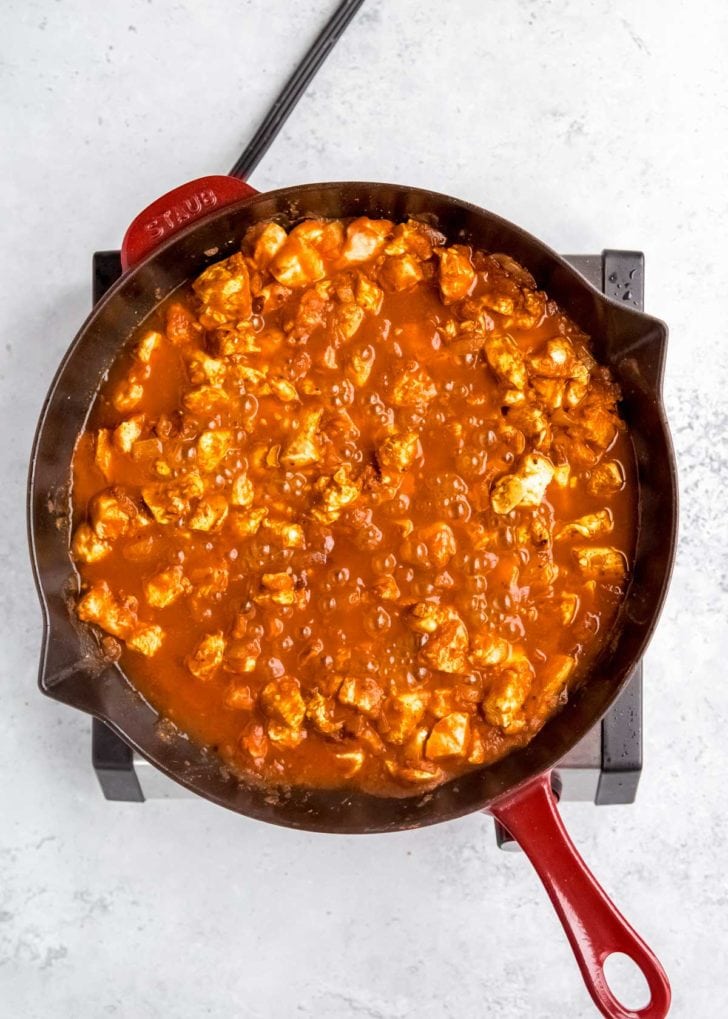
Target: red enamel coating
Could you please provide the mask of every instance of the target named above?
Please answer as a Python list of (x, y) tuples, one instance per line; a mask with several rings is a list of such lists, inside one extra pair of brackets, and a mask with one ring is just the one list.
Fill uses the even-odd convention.
[[(671, 997), (670, 985), (661, 965), (653, 953), (622, 916), (589, 871), (572, 842), (560, 818), (548, 772), (491, 806), (490, 811), (520, 845), (534, 866), (556, 910), (572, 947), (587, 987), (599, 1011), (608, 1019), (663, 1019), (668, 1013)], [(650, 989), (650, 1003), (637, 1011), (621, 1005), (608, 987), (603, 968), (605, 960), (617, 951), (630, 957), (642, 971)]]
[(122, 265), (125, 271), (137, 264), (164, 240), (184, 227), (221, 207), (258, 194), (256, 190), (240, 179), (225, 175), (214, 175), (200, 178), (177, 187), (154, 201), (133, 219), (124, 237), (121, 248)]

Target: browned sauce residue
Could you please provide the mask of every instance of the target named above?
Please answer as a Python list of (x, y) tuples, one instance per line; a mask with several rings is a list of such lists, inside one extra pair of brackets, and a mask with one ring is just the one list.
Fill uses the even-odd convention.
[(452, 244), (423, 223), (305, 221), (288, 233), (275, 223), (260, 224), (245, 237), (241, 252), (211, 266), (146, 324), (105, 382), (74, 458), (75, 558), (83, 583), (77, 614), (122, 642), (125, 672), (157, 709), (239, 771), (276, 783), (358, 787), (383, 795), (409, 795), (498, 758), (529, 741), (573, 690), (605, 640), (625, 590), (635, 537), (636, 505), (629, 438), (617, 412), (618, 388), (589, 352), (589, 340), (511, 258)]

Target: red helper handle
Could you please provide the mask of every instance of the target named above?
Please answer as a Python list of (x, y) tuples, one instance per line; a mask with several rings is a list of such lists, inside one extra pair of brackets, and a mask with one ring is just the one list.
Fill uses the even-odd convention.
[[(669, 1010), (671, 995), (668, 979), (658, 959), (622, 916), (592, 875), (573, 844), (561, 820), (551, 786), (550, 774), (546, 774), (490, 807), (490, 812), (522, 847), (539, 875), (562, 923), (591, 996), (601, 1014), (609, 1019), (664, 1019)], [(624, 953), (633, 960), (645, 976), (651, 995), (650, 1003), (639, 1010), (625, 1009), (608, 987), (603, 968), (605, 960), (614, 952)]]
[(227, 175), (216, 175), (203, 177), (180, 186), (160, 197), (143, 210), (132, 222), (123, 239), (121, 250), (122, 267), (125, 271), (133, 267), (170, 236), (216, 209), (258, 194), (256, 190), (244, 181)]

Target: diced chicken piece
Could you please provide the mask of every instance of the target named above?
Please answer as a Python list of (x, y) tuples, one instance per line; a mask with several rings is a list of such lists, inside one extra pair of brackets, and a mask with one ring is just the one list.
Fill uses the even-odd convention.
[(502, 664), (507, 660), (511, 652), (511, 648), (509, 642), (495, 634), (482, 631), (471, 637), (471, 643), (469, 657), (471, 662), (481, 668), (492, 667)]
[(444, 568), (457, 551), (457, 545), (454, 533), (451, 527), (443, 522), (435, 522), (413, 532), (412, 538), (424, 544), (427, 550), (427, 566), (439, 569)]
[(231, 431), (226, 429), (204, 430), (200, 435), (197, 442), (197, 465), (203, 472), (213, 472), (227, 453), (232, 443), (233, 435)]
[(428, 707), (428, 712), (436, 718), (442, 718), (454, 711), (456, 706), (455, 688), (451, 687), (445, 688), (436, 688), (433, 692)]
[(270, 377), (268, 380), (268, 385), (273, 395), (285, 403), (298, 402), (300, 398), (295, 386), (288, 380), (282, 377)]
[(319, 252), (324, 259), (335, 260), (340, 256), (344, 241), (344, 231), (343, 224), (338, 220), (332, 220), (310, 219), (299, 223), (291, 232), (291, 236), (300, 238)]
[(259, 268), (264, 269), (268, 267), (270, 263), (280, 250), (287, 238), (286, 232), (279, 224), (272, 222), (267, 222), (256, 240), (253, 255), (253, 259)]
[(153, 576), (144, 583), (144, 589), (145, 597), (149, 605), (156, 608), (165, 608), (174, 603), (177, 599), (191, 590), (191, 584), (185, 577), (182, 565), (176, 565)]
[(589, 368), (582, 362), (577, 362), (573, 371), (573, 377), (568, 382), (565, 389), (563, 402), (567, 407), (572, 408), (576, 407), (583, 401), (587, 394), (589, 389), (590, 373)]
[(517, 471), (500, 478), (493, 487), (491, 495), (491, 506), (496, 513), (505, 514), (520, 506), (529, 507), (541, 505), (546, 489), (554, 476), (554, 466), (548, 458), (538, 453), (532, 453), (523, 457)]
[(266, 532), (275, 538), (283, 548), (297, 549), (301, 549), (305, 548), (305, 535), (301, 525), (287, 521), (266, 519), (263, 525)]
[(305, 339), (316, 329), (326, 325), (328, 313), (331, 307), (328, 283), (322, 282), (303, 292), (299, 300), (291, 330), (291, 335), (298, 339)]
[(611, 495), (621, 490), (625, 483), (625, 476), (621, 464), (617, 461), (607, 461), (596, 466), (591, 472), (587, 485), (588, 491), (595, 495)]
[(294, 578), (288, 573), (281, 572), (277, 573), (266, 573), (262, 575), (261, 582), (263, 587), (270, 593), (264, 596), (264, 600), (268, 600), (283, 605), (289, 605), (294, 603), (295, 599), (295, 589)]
[(332, 523), (337, 520), (343, 510), (354, 502), (359, 496), (361, 492), (362, 482), (351, 478), (351, 464), (344, 464), (336, 471), (332, 477), (319, 479), (316, 486), (320, 494), (320, 504), (312, 510), (313, 516), (320, 521), (326, 523)]
[(486, 338), (484, 349), (487, 360), (491, 368), (499, 378), (503, 379), (516, 389), (524, 390), (527, 379), (527, 372), (523, 357), (518, 347), (510, 336), (506, 335), (498, 336), (493, 335)]
[(381, 686), (372, 677), (359, 677), (349, 676), (344, 679), (338, 691), (338, 698), (341, 703), (355, 708), (369, 717), (375, 717), (379, 714), (383, 693)]
[(306, 712), (306, 705), (301, 694), (300, 685), (297, 680), (289, 677), (281, 677), (268, 683), (260, 692), (260, 701), (263, 709), (269, 718), (293, 729), (301, 728)]
[(131, 451), (133, 460), (138, 463), (157, 459), (161, 457), (163, 450), (162, 441), (156, 437), (152, 437), (145, 440), (141, 440), (134, 443)]
[(470, 719), (468, 714), (461, 712), (454, 712), (441, 719), (433, 726), (425, 748), (425, 753), (427, 758), (434, 761), (456, 756), (463, 756), (467, 753), (470, 733)]
[(350, 339), (356, 334), (364, 319), (365, 314), (363, 309), (357, 304), (353, 302), (347, 302), (337, 307), (335, 314), (335, 324), (338, 335), (345, 341)]
[(222, 663), (225, 651), (226, 642), (222, 632), (218, 632), (206, 635), (198, 644), (194, 652), (185, 659), (186, 666), (194, 677), (202, 681), (209, 681), (217, 671)]
[(422, 601), (414, 605), (406, 621), (411, 628), (418, 632), (426, 634), (433, 634), (447, 622), (455, 617), (459, 618), (454, 610), (435, 601)]
[(102, 581), (93, 585), (83, 596), (77, 606), (77, 615), (82, 621), (96, 624), (107, 632), (122, 639), (127, 639), (133, 632), (138, 625), (137, 614), (125, 604), (116, 599), (106, 582)]
[(286, 287), (297, 288), (317, 281), (323, 278), (326, 273), (324, 262), (318, 251), (300, 236), (289, 235), (270, 263), (270, 271), (277, 281)]
[(229, 517), (230, 525), (233, 531), (238, 537), (245, 538), (256, 534), (260, 528), (262, 522), (266, 517), (269, 510), (265, 507), (260, 507), (244, 512), (232, 512)]
[(351, 778), (360, 770), (364, 763), (365, 755), (363, 750), (357, 749), (358, 750), (347, 751), (334, 754), (338, 769), (344, 778)]
[(219, 530), (228, 515), (228, 502), (222, 494), (212, 494), (199, 501), (195, 510), (188, 521), (188, 526), (193, 530), (211, 532)]
[(142, 497), (158, 523), (163, 524), (175, 523), (190, 511), (190, 500), (200, 497), (204, 491), (204, 483), (198, 472), (194, 471), (170, 483), (164, 483), (148, 485), (142, 488)]
[(427, 692), (415, 691), (393, 695), (386, 698), (381, 713), (379, 721), (379, 730), (386, 741), (391, 744), (400, 745), (405, 743), (412, 734), (423, 716), (427, 707), (429, 696)]
[(379, 271), (379, 279), (387, 289), (399, 292), (410, 289), (416, 285), (424, 279), (424, 273), (420, 262), (413, 254), (405, 254), (397, 256), (387, 256)]
[(257, 661), (261, 653), (261, 646), (259, 640), (251, 640), (247, 641), (234, 641), (228, 644), (223, 665), (226, 671), (241, 674), (251, 673), (255, 670)]
[(207, 415), (213, 415), (227, 408), (230, 402), (229, 394), (220, 389), (209, 385), (205, 385), (188, 391), (183, 394), (182, 400), (184, 408), (192, 414), (200, 416)]
[(606, 450), (613, 442), (619, 430), (620, 423), (618, 418), (614, 412), (596, 405), (587, 408), (583, 411), (579, 424), (583, 436), (588, 442), (592, 443), (602, 450)]
[(140, 414), (132, 417), (127, 420), (122, 422), (114, 429), (113, 436), (113, 444), (120, 451), (124, 453), (130, 453), (134, 445), (139, 439), (142, 432), (144, 421), (144, 415)]
[(433, 763), (428, 761), (423, 761), (410, 765), (404, 765), (392, 760), (386, 760), (385, 765), (392, 778), (405, 785), (421, 786), (426, 787), (433, 786), (440, 782), (443, 776), (442, 770)]
[(439, 265), (439, 283), (443, 301), (446, 305), (464, 299), (472, 289), (476, 279), (476, 274), (471, 261), (469, 249), (459, 244), (448, 248), (442, 248), (437, 251), (440, 260)]
[(218, 358), (214, 358), (202, 351), (196, 351), (187, 361), (187, 370), (191, 382), (196, 385), (203, 385), (208, 383), (214, 387), (220, 387), (224, 384), (227, 372), (227, 368), (224, 362)]
[(140, 653), (148, 657), (152, 657), (159, 651), (164, 639), (164, 632), (160, 626), (152, 624), (142, 624), (136, 628), (125, 641), (127, 647)]
[(531, 378), (531, 386), (533, 390), (542, 404), (552, 411), (561, 407), (564, 400), (565, 388), (565, 384), (563, 380), (538, 377)]
[(237, 476), (233, 482), (230, 499), (231, 505), (241, 508), (246, 508), (252, 504), (254, 497), (254, 486), (245, 473)]
[(569, 463), (564, 463), (556, 466), (555, 465), (554, 472), (553, 482), (561, 488), (569, 487), (571, 470)]
[(577, 359), (573, 346), (569, 340), (564, 338), (558, 338), (547, 341), (541, 353), (531, 355), (528, 360), (529, 369), (534, 375), (557, 379), (567, 379), (571, 377), (577, 363)]
[(194, 282), (193, 288), (201, 303), (200, 323), (206, 328), (211, 329), (229, 322), (235, 323), (247, 320), (251, 314), (251, 295), (249, 270), (242, 254), (237, 252), (228, 258), (210, 265)]
[(138, 515), (138, 511), (132, 500), (119, 489), (114, 488), (103, 491), (94, 496), (90, 505), (90, 519), (94, 532), (104, 541), (112, 541), (127, 533)]
[(361, 349), (349, 351), (345, 368), (346, 375), (353, 382), (356, 387), (361, 388), (365, 385), (368, 380), (374, 365), (375, 353), (373, 346), (366, 346)]
[(232, 683), (226, 690), (223, 699), (223, 703), (226, 708), (233, 710), (252, 711), (255, 705), (255, 699), (249, 686), (236, 683)]
[(73, 536), (72, 549), (73, 555), (76, 560), (87, 563), (94, 563), (100, 561), (108, 555), (112, 547), (110, 543), (101, 539), (88, 523), (81, 523)]
[(394, 228), (391, 240), (386, 244), (385, 253), (389, 255), (398, 255), (408, 252), (415, 255), (422, 260), (428, 260), (432, 258), (434, 249), (443, 245), (446, 239), (443, 234), (427, 224), (410, 218), (405, 223), (397, 224)]
[(585, 515), (562, 526), (557, 532), (556, 537), (560, 539), (578, 537), (588, 538), (600, 536), (612, 532), (614, 524), (610, 509), (604, 509), (594, 513)]
[(377, 579), (373, 586), (373, 590), (380, 599), (387, 601), (396, 601), (400, 596), (400, 590), (394, 578), (391, 574), (384, 574)]
[(362, 273), (357, 273), (356, 296), (356, 300), (358, 305), (365, 311), (373, 315), (378, 315), (381, 309), (384, 295), (382, 289), (366, 276)]
[(377, 451), (377, 458), (381, 468), (401, 472), (411, 467), (418, 455), (419, 447), (419, 436), (417, 432), (406, 432), (388, 436), (379, 444)]
[(261, 761), (266, 758), (269, 747), (269, 742), (263, 725), (257, 722), (251, 722), (245, 729), (240, 738), (240, 746), (256, 761)]
[(224, 564), (222, 565), (203, 567), (191, 570), (190, 578), (196, 597), (205, 599), (212, 598), (227, 591), (229, 579), (229, 570)]
[(170, 343), (176, 346), (183, 346), (195, 340), (201, 332), (201, 328), (192, 314), (186, 306), (179, 302), (174, 302), (167, 308), (165, 328), (166, 336)]
[(411, 362), (397, 377), (390, 391), (390, 400), (396, 407), (417, 407), (428, 404), (437, 394), (437, 388), (430, 376), (417, 362)]
[(141, 339), (134, 350), (134, 358), (144, 365), (150, 364), (154, 353), (160, 348), (163, 341), (163, 337), (161, 333), (150, 329)]
[(547, 416), (541, 408), (533, 404), (524, 404), (514, 408), (508, 413), (508, 423), (520, 430), (528, 437), (536, 448), (547, 448), (551, 445), (552, 436), (551, 427)]
[(526, 724), (522, 709), (524, 703), (530, 691), (534, 673), (530, 663), (524, 659), (516, 659), (497, 673), (483, 702), (483, 713), (486, 720), (492, 725), (498, 726), (507, 733), (514, 733), (523, 729)]
[(270, 720), (267, 726), (267, 734), (270, 741), (279, 748), (286, 749), (296, 749), (307, 738), (307, 731), (303, 728), (294, 728), (285, 724)]
[(454, 612), (454, 617), (440, 627), (428, 640), (424, 647), (420, 651), (418, 656), (421, 663), (433, 669), (444, 672), (459, 674), (466, 673), (470, 670), (466, 655), (468, 650), (469, 640), (467, 629), (461, 619)]
[(627, 565), (624, 553), (612, 547), (583, 547), (574, 547), (573, 552), (578, 568), (585, 578), (597, 581), (618, 583), (624, 580), (627, 574)]
[(94, 461), (96, 465), (103, 474), (107, 480), (111, 479), (112, 466), (113, 462), (113, 453), (110, 430), (101, 428), (97, 431), (94, 440)]
[(296, 468), (313, 465), (321, 459), (321, 452), (318, 434), (321, 420), (323, 413), (323, 409), (308, 409), (302, 412), (299, 428), (280, 457), (280, 461), (285, 467)]
[(339, 736), (344, 724), (333, 720), (333, 703), (317, 690), (309, 699), (306, 708), (306, 716), (320, 733), (329, 736)]
[(144, 395), (144, 389), (141, 383), (128, 379), (121, 382), (116, 389), (112, 398), (112, 403), (115, 409), (121, 413), (126, 413), (136, 409)]
[(385, 220), (372, 220), (362, 216), (350, 223), (346, 230), (346, 237), (341, 256), (342, 262), (346, 265), (360, 264), (373, 258), (381, 252), (393, 227), (392, 222)]

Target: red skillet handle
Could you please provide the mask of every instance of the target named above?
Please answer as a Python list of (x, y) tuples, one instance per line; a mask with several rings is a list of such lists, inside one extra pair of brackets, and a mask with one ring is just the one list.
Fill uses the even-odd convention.
[(133, 221), (127, 230), (122, 243), (121, 252), (122, 266), (125, 271), (138, 263), (162, 241), (191, 223), (218, 208), (257, 194), (256, 190), (240, 179), (224, 175), (201, 177), (182, 185), (160, 197), (143, 210)]
[[(568, 937), (587, 987), (599, 1011), (608, 1019), (664, 1019), (669, 1010), (671, 995), (668, 979), (657, 958), (622, 916), (596, 881), (576, 850), (560, 818), (548, 773), (491, 807), (490, 811), (520, 845), (532, 862), (548, 893)], [(612, 993), (606, 981), (603, 968), (605, 960), (614, 952), (621, 952), (631, 957), (645, 976), (652, 996), (649, 1004), (638, 1010), (626, 1009)]]

